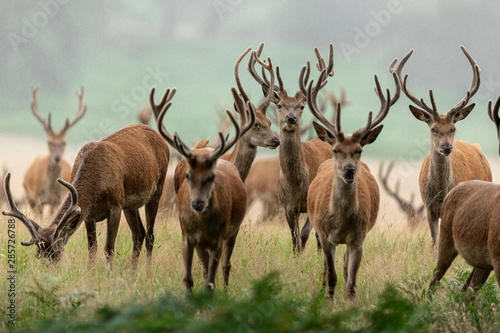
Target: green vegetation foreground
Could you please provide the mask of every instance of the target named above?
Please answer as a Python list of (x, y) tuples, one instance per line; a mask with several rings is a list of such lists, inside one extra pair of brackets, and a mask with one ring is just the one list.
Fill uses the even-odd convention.
[[(254, 331), (291, 332), (295, 331), (384, 332), (415, 332), (419, 331), (442, 332), (492, 332), (500, 329), (498, 324), (500, 317), (497, 311), (500, 300), (493, 275), (477, 294), (459, 292), (470, 270), (462, 259), (456, 261), (434, 293), (428, 293), (427, 288), (437, 256), (431, 249), (431, 240), (425, 225), (411, 234), (400, 226), (395, 217), (379, 216), (378, 224), (366, 239), (362, 268), (358, 276), (358, 295), (354, 302), (349, 302), (345, 296), (343, 278), (339, 275), (339, 287), (335, 301), (329, 301), (321, 289), (323, 256), (317, 253), (312, 242), (297, 259), (291, 252), (289, 232), (285, 224), (275, 221), (263, 224), (243, 226), (235, 246), (232, 275), (227, 292), (223, 291), (221, 274), (217, 275), (215, 295), (204, 293), (201, 264), (196, 260), (193, 273), (196, 283), (193, 295), (186, 295), (182, 283), (181, 233), (176, 218), (160, 218), (157, 224), (156, 246), (151, 267), (147, 267), (145, 252), (141, 255), (137, 272), (131, 271), (130, 258), (132, 247), (128, 228), (121, 226), (117, 240), (115, 261), (109, 270), (103, 252), (105, 225), (98, 224), (98, 248), (97, 260), (93, 266), (88, 265), (86, 237), (83, 228), (79, 229), (68, 244), (61, 262), (54, 267), (36, 259), (34, 249), (17, 246), (16, 317), (15, 326), (8, 324), (8, 297), (9, 281), (3, 278), (0, 301), (1, 331), (93, 332), (97, 329), (102, 332), (135, 332), (180, 331), (184, 332), (235, 331), (239, 332)], [(3, 223), (0, 231), (1, 255), (6, 263), (7, 253), (7, 223)], [(16, 230), (16, 244), (30, 237), (25, 228), (19, 226)], [(342, 265), (342, 255), (338, 255), (336, 265)]]

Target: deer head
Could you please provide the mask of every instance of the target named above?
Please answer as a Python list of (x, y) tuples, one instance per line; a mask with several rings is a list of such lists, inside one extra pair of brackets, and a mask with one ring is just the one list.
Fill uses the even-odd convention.
[(381, 107), (376, 117), (372, 121), (372, 112), (369, 113), (367, 124), (350, 135), (344, 135), (341, 128), (341, 104), (338, 103), (334, 113), (335, 124), (329, 121), (321, 112), (317, 105), (317, 95), (326, 76), (326, 70), (323, 70), (318, 81), (315, 88), (313, 88), (313, 82), (309, 83), (307, 94), (309, 108), (313, 114), (325, 127), (315, 123), (315, 129), (322, 140), (331, 144), (334, 156), (333, 161), (336, 176), (341, 178), (344, 183), (349, 184), (355, 181), (356, 174), (359, 168), (362, 151), (364, 146), (373, 143), (381, 132), (383, 125), (376, 127), (386, 116), (391, 105), (395, 103), (399, 97), (399, 81), (394, 73), (393, 76), (396, 83), (396, 95), (391, 99), (389, 90), (387, 90), (385, 98), (380, 85), (377, 76), (375, 75), (376, 92), (381, 102)]
[[(300, 126), (302, 113), (307, 103), (307, 90), (306, 88), (310, 73), (310, 63), (308, 62), (302, 69), (299, 76), (299, 89), (294, 96), (289, 96), (287, 92), (284, 88), (283, 82), (280, 75), (279, 67), (276, 68), (276, 75), (278, 80), (279, 86), (273, 84), (264, 76), (260, 77), (253, 67), (249, 64), (248, 68), (251, 74), (258, 83), (262, 86), (264, 94), (267, 96), (270, 89), (273, 93), (270, 101), (274, 103), (278, 110), (278, 119), (280, 130), (287, 132), (295, 132)], [(318, 60), (317, 67), (320, 72), (325, 69), (328, 76), (333, 76), (333, 45), (330, 44), (329, 62), (327, 67), (323, 58), (317, 48), (315, 48), (315, 53)], [(260, 55), (264, 46), (263, 42), (255, 53), (255, 59)], [(325, 81), (321, 83), (321, 87), (326, 84), (326, 75), (323, 80)]]
[(233, 146), (235, 145), (239, 138), (251, 129), (256, 122), (255, 107), (249, 102), (245, 104), (235, 88), (231, 89), (235, 102), (235, 106), (240, 116), (240, 124), (239, 126), (232, 114), (228, 109), (226, 112), (230, 118), (235, 128), (235, 135), (231, 138), (224, 138), (223, 132), (219, 132), (220, 145), (209, 153), (200, 153), (192, 152), (176, 133), (172, 136), (163, 125), (163, 118), (171, 105), (171, 98), (175, 92), (175, 88), (171, 90), (167, 90), (162, 101), (159, 105), (154, 104), (154, 87), (150, 95), (151, 105), (153, 106), (153, 110), (161, 108), (157, 120), (159, 132), (171, 146), (175, 148), (186, 160), (189, 166), (185, 176), (188, 185), (191, 201), (190, 206), (193, 211), (197, 213), (204, 213), (209, 206), (209, 202), (212, 195), (215, 178), (215, 168), (218, 159)]
[(58, 132), (54, 131), (51, 126), (51, 113), (49, 113), (47, 120), (43, 119), (39, 111), (37, 101), (37, 93), (39, 89), (38, 87), (31, 87), (32, 100), (31, 107), (33, 113), (37, 120), (42, 124), (47, 135), (50, 158), (51, 162), (58, 164), (63, 156), (66, 144), (66, 139), (65, 137), (68, 130), (73, 126), (82, 118), (86, 111), (86, 104), (84, 104), (84, 89), (82, 87), (80, 92), (75, 92), (76, 95), (79, 101), (79, 107), (75, 119), (71, 122), (67, 119), (62, 129)]
[[(255, 110), (256, 116), (256, 121), (252, 128), (249, 131), (242, 135), (242, 140), (244, 140), (250, 144), (257, 147), (264, 147), (274, 149), (278, 147), (280, 143), (280, 141), (276, 135), (271, 129), (271, 121), (266, 114), (273, 97), (273, 91), (269, 89), (264, 99)], [(267, 82), (267, 78), (265, 75), (265, 69), (269, 72), (271, 78), (269, 84), (274, 86), (275, 78), (275, 74), (272, 63), (270, 58), (267, 58), (267, 63), (259, 59), (256, 51), (252, 51), (248, 66), (251, 67), (254, 72), (257, 61), (262, 67), (263, 76)], [(251, 102), (244, 90), (239, 77), (239, 65), (243, 59), (250, 51), (252, 47), (249, 47), (240, 55), (235, 64), (234, 71), (235, 80), (241, 97), (245, 103)], [(239, 109), (235, 104), (235, 110), (240, 113)]]
[(53, 261), (58, 261), (61, 257), (64, 250), (64, 246), (71, 235), (76, 229), (68, 226), (72, 223), (78, 222), (80, 213), (80, 209), (78, 206), (78, 196), (75, 188), (69, 183), (61, 179), (57, 181), (70, 191), (71, 204), (67, 210), (60, 211), (52, 224), (45, 228), (42, 227), (34, 221), (30, 219), (19, 210), (12, 197), (10, 186), (10, 180), (11, 174), (7, 172), (4, 183), (6, 196), (10, 206), (10, 210), (1, 212), (3, 215), (17, 218), (25, 225), (31, 235), (31, 240), (20, 243), (24, 246), (29, 246), (36, 245), (37, 249), (36, 258), (42, 258), (49, 259)]
[(459, 46), (467, 58), (473, 70), (473, 78), (471, 86), (464, 97), (451, 109), (445, 114), (440, 114), (437, 109), (432, 90), (429, 91), (431, 107), (422, 99), (417, 98), (407, 89), (407, 83), (408, 73), (403, 80), (401, 72), (404, 66), (407, 61), (413, 53), (413, 49), (410, 50), (401, 61), (397, 68), (393, 68), (399, 59), (394, 59), (390, 66), (390, 71), (396, 73), (402, 85), (404, 94), (419, 108), (412, 105), (409, 106), (411, 112), (417, 119), (426, 123), (429, 127), (431, 131), (430, 136), (432, 149), (444, 156), (448, 156), (452, 153), (456, 128), (455, 123), (466, 118), (473, 109), (475, 105), (474, 103), (468, 105), (470, 98), (478, 91), (480, 84), (480, 68), (465, 48), (464, 46)]

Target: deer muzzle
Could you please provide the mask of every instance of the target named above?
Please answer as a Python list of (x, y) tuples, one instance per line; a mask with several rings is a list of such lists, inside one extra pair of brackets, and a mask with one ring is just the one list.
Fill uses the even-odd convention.
[(355, 165), (349, 164), (344, 167), (343, 178), (344, 182), (348, 184), (353, 183), (355, 179), (356, 169)]
[(452, 153), (453, 149), (453, 145), (452, 145), (448, 143), (441, 146), (440, 153), (445, 156), (449, 156)]

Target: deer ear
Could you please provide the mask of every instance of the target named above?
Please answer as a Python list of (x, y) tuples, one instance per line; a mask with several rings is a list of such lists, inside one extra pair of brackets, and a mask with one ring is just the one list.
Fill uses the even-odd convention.
[(330, 144), (331, 145), (333, 145), (335, 141), (335, 137), (332, 132), (328, 130), (319, 124), (314, 121), (313, 122), (313, 126), (320, 140), (321, 140)]
[(475, 104), (474, 103), (470, 105), (457, 112), (453, 118), (453, 122), (456, 123), (456, 122), (464, 119), (468, 116), (475, 106)]
[(361, 146), (365, 146), (365, 145), (373, 143), (377, 138), (383, 128), (383, 125), (381, 125), (373, 129), (363, 136), (360, 141)]
[(411, 105), (409, 105), (410, 110), (415, 117), (416, 118), (421, 121), (428, 123), (430, 122), (431, 118), (429, 114)]

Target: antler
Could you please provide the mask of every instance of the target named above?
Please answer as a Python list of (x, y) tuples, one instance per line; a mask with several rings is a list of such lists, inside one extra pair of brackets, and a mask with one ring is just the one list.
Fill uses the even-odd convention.
[(338, 103), (334, 111), (334, 118), (337, 125), (335, 125), (326, 118), (318, 107), (317, 102), (317, 97), (318, 93), (321, 88), (321, 84), (326, 76), (326, 69), (323, 69), (320, 75), (317, 83), (315, 89), (313, 89), (313, 85), (314, 81), (311, 81), (308, 86), (308, 89), (306, 94), (307, 98), (307, 103), (312, 114), (325, 126), (327, 131), (329, 131), (332, 136), (339, 137), (339, 135), (343, 135), (340, 129), (340, 113), (341, 105), (342, 104)]
[(271, 92), (275, 91), (279, 92), (284, 90), (283, 83), (280, 76), (278, 66), (276, 69), (276, 73), (279, 83), (279, 87), (271, 84), (265, 75), (264, 68), (262, 71), (264, 77), (259, 76), (255, 68), (255, 65), (259, 58), (262, 52), (265, 43), (261, 43), (261, 44), (257, 50), (253, 52), (247, 65), (247, 69), (255, 80), (262, 86), (268, 86)]
[[(365, 127), (359, 129), (352, 134), (353, 137), (357, 136), (358, 137), (362, 137), (370, 131), (382, 121), (387, 115), (391, 105), (391, 100), (390, 93), (389, 89), (386, 90), (387, 98), (384, 98), (382, 90), (379, 83), (377, 75), (374, 75), (376, 86), (376, 93), (380, 100), (381, 106), (379, 111), (376, 117), (372, 121), (372, 112), (369, 113), (368, 121)], [(393, 74), (393, 75), (397, 81), (396, 76), (397, 75)]]
[(54, 243), (58, 239), (61, 232), (67, 225), (70, 219), (74, 213), (80, 214), (81, 210), (78, 204), (78, 194), (75, 187), (71, 183), (67, 182), (60, 178), (58, 178), (57, 181), (69, 190), (71, 201), (70, 207), (65, 212), (52, 236), (52, 242)]
[[(228, 109), (226, 112), (235, 127), (235, 135), (229, 139), (225, 139), (223, 133), (219, 132), (220, 145), (210, 152), (208, 158), (214, 161), (222, 155), (236, 143), (240, 136), (247, 132), (255, 123), (256, 119), (255, 108), (253, 104), (248, 101), (246, 107), (242, 97), (240, 97), (236, 88), (232, 87), (231, 89), (237, 110), (240, 115), (240, 124), (239, 126), (232, 114)], [(160, 133), (172, 147), (173, 147), (182, 155), (188, 159), (193, 159), (193, 154), (185, 143), (180, 138), (176, 132), (173, 137), (163, 125), (163, 119), (166, 113), (172, 104), (172, 102), (167, 102), (162, 108), (157, 118), (158, 128)], [(168, 89), (161, 103), (168, 99), (165, 96), (169, 93)], [(154, 88), (150, 96), (151, 100), (154, 93)], [(175, 92), (175, 89), (171, 89)]]
[(44, 120), (40, 114), (38, 107), (37, 98), (37, 93), (39, 89), (38, 87), (32, 87), (34, 86), (30, 87), (32, 98), (31, 108), (34, 115), (43, 126), (46, 132), (50, 132), (52, 130), (51, 127), (50, 114), (49, 112), (48, 118), (48, 122)]
[(162, 120), (160, 120), (160, 116), (163, 112), (163, 116), (171, 105), (171, 101), (174, 96), (176, 92), (176, 88), (168, 89), (165, 92), (159, 104), (155, 104), (154, 100), (155, 88), (152, 88), (149, 95), (151, 110), (152, 110), (158, 125), (158, 129), (160, 133), (165, 139), (170, 146), (175, 147), (174, 138), (166, 129), (162, 123)]
[[(265, 80), (269, 87), (275, 87), (275, 75), (271, 59), (268, 57), (266, 62), (260, 60), (258, 55), (256, 51), (253, 51), (251, 56), (262, 66), (262, 73)], [(274, 90), (268, 88), (268, 93), (265, 98), (258, 107), (265, 115), (272, 100), (274, 94)], [(266, 79), (265, 70), (269, 71), (271, 78), (270, 82)], [(244, 101), (247, 102), (249, 101)]]
[(384, 174), (384, 162), (380, 162), (379, 173), (378, 175), (384, 188), (388, 194), (392, 196), (399, 204), (401, 208), (405, 211), (413, 206), (414, 194), (412, 197), (411, 201), (407, 202), (400, 197), (399, 194), (400, 184), (400, 180), (397, 180), (394, 191), (390, 189), (388, 183), (388, 179), (391, 172), (394, 166), (394, 162), (392, 160)]
[(500, 117), (499, 113), (500, 105), (500, 97), (498, 97), (496, 102), (493, 108), (492, 107), (492, 100), (488, 100), (488, 114), (491, 120), (495, 123), (497, 130), (497, 136), (500, 141)]
[(11, 209), (8, 211), (2, 211), (2, 215), (14, 217), (18, 219), (26, 226), (32, 237), (30, 241), (26, 242), (21, 242), (21, 244), (25, 246), (29, 246), (35, 244), (41, 240), (40, 236), (38, 232), (39, 228), (39, 225), (29, 219), (19, 210), (12, 197), (10, 186), (10, 179), (11, 175), (9, 171), (5, 177), (4, 183), (5, 193)]
[(239, 75), (239, 65), (244, 57), (250, 52), (251, 48), (252, 47), (248, 47), (238, 58), (236, 61), (234, 68), (234, 73), (236, 84), (244, 101), (247, 102), (249, 99), (242, 86)]
[[(66, 120), (65, 124), (62, 130), (62, 133), (66, 132), (69, 129), (75, 125), (84, 115), (86, 111), (87, 107), (87, 106), (84, 102), (84, 89), (82, 86), (80, 92), (76, 91), (75, 90), (75, 95), (76, 95), (79, 101), (79, 105), (77, 113), (73, 121), (69, 123), (69, 118), (67, 119)], [(50, 121), (49, 119), (49, 123), (50, 125)]]
[[(328, 67), (327, 67), (323, 58), (317, 47), (315, 48), (315, 52), (318, 62), (315, 64), (320, 73), (325, 70), (327, 74), (323, 76), (320, 74), (321, 80), (321, 84), (316, 86), (320, 88), (314, 88), (316, 89), (320, 89), (325, 86), (327, 82), (326, 80), (326, 76), (332, 77), (334, 74), (334, 61), (333, 59), (334, 55), (334, 51), (333, 44), (330, 44), (329, 53), (329, 58)], [(307, 93), (306, 85), (307, 86), (310, 73), (310, 63), (307, 61), (307, 65), (302, 67), (301, 71), (299, 75), (299, 89), (305, 97)]]
[(423, 99), (419, 99), (410, 92), (407, 87), (407, 82), (408, 74), (405, 74), (404, 80), (401, 73), (404, 66), (412, 54), (414, 50), (412, 48), (403, 58), (397, 68), (394, 67), (398, 60), (398, 58), (395, 58), (390, 65), (389, 70), (392, 73), (396, 73), (399, 80), (400, 84), (402, 84), (402, 89), (405, 94), (412, 102), (418, 106), (423, 109), (423, 110), (429, 117), (438, 115), (438, 113), (433, 96), (432, 90), (429, 91), (432, 107), (425, 103)]
[(468, 59), (473, 71), (473, 78), (470, 89), (466, 94), (448, 113), (451, 116), (453, 116), (467, 105), (471, 97), (478, 91), (480, 84), (480, 74), (481, 70), (475, 61), (462, 44), (460, 47), (464, 54)]
[(256, 111), (254, 105), (249, 101), (247, 102), (245, 108), (245, 103), (242, 98), (238, 94), (236, 88), (232, 87), (231, 90), (237, 111), (240, 115), (240, 125), (238, 125), (230, 111), (226, 109), (226, 112), (235, 126), (235, 134), (232, 138), (224, 139), (222, 132), (219, 132), (219, 136), (221, 139), (221, 144), (210, 153), (208, 158), (214, 161), (224, 154), (228, 150), (238, 141), (240, 137), (244, 135), (248, 130), (252, 128), (256, 121)]

